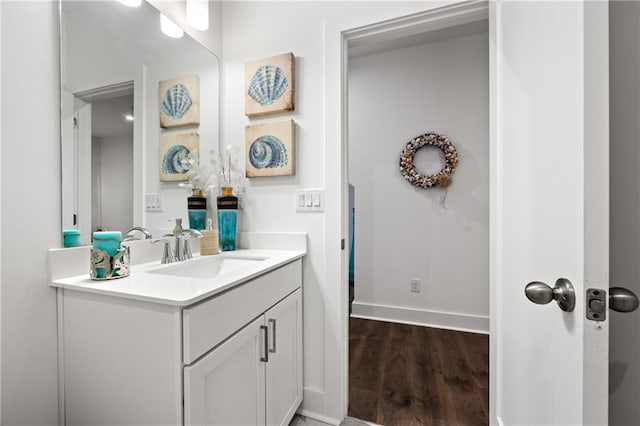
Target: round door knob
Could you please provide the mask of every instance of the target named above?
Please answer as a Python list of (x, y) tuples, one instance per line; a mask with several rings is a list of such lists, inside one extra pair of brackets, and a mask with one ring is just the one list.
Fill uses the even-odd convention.
[(636, 310), (639, 305), (639, 301), (637, 296), (631, 291), (625, 288), (619, 287), (611, 287), (609, 290), (609, 309), (619, 312), (631, 312)]
[(575, 292), (571, 283), (568, 279), (560, 278), (556, 282), (553, 288), (542, 282), (530, 282), (525, 288), (525, 294), (529, 300), (537, 304), (546, 304), (555, 299), (560, 308), (564, 311), (569, 312), (573, 311), (575, 304)]

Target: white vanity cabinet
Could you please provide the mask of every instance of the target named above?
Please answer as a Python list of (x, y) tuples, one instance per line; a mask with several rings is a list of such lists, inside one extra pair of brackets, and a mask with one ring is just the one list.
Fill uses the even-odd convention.
[(291, 419), (302, 399), (301, 330), (301, 290), (298, 289), (211, 352), (184, 369), (185, 409), (185, 425), (251, 425), (256, 424), (287, 425)]
[(63, 288), (59, 288), (60, 380), (62, 423), (69, 425), (287, 425), (302, 400), (302, 262), (300, 258), (196, 303), (183, 306), (143, 301)]

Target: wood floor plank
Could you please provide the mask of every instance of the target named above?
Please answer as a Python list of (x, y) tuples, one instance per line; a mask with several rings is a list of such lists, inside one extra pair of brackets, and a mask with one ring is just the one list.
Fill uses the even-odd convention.
[(479, 334), (352, 318), (350, 322), (349, 415), (355, 417), (387, 426), (434, 425), (488, 425), (488, 336)]

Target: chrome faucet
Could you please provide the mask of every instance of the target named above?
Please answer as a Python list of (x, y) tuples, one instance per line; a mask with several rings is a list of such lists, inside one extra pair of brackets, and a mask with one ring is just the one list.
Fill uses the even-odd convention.
[(177, 261), (182, 261), (193, 258), (190, 247), (189, 240), (193, 237), (201, 238), (203, 236), (201, 232), (191, 229), (185, 229), (176, 236), (174, 256)]
[(142, 227), (138, 227), (136, 226), (127, 231), (124, 241), (137, 239), (134, 235), (130, 235), (132, 232), (137, 231), (141, 232), (144, 236), (145, 238), (143, 239), (151, 239), (152, 235), (150, 231), (146, 228)]
[(162, 241), (164, 244), (163, 254), (161, 262), (163, 264), (173, 263), (175, 260), (173, 253), (171, 249), (170, 244), (173, 238), (173, 234), (166, 234), (159, 238), (151, 241), (152, 244)]

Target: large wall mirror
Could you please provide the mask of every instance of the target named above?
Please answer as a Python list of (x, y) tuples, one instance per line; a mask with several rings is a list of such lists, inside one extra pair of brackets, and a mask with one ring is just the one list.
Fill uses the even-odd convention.
[[(126, 232), (134, 226), (146, 226), (156, 233), (170, 219), (186, 215), (185, 193), (178, 182), (160, 182), (160, 137), (196, 132), (199, 136), (199, 153), (218, 149), (219, 135), (219, 60), (214, 54), (186, 34), (179, 38), (168, 37), (161, 31), (159, 11), (145, 1), (138, 7), (129, 7), (117, 1), (94, 1), (62, 0), (60, 20), (62, 191), (62, 229), (79, 228), (84, 245), (90, 243), (92, 231), (104, 229)], [(160, 127), (160, 82), (193, 75), (197, 76), (200, 117), (198, 123), (164, 129)], [(145, 196), (159, 197), (163, 202), (162, 208), (146, 211)]]

